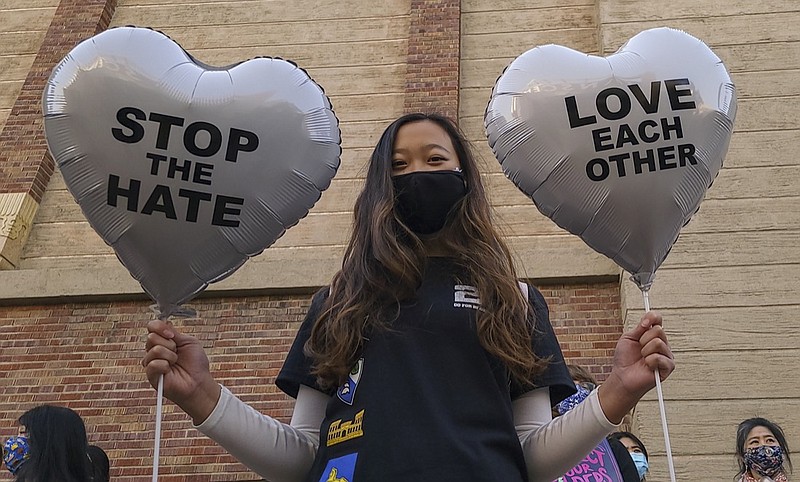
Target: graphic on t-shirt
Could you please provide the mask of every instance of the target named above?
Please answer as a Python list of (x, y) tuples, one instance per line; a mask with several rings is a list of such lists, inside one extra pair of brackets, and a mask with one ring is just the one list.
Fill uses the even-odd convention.
[(479, 310), (481, 303), (478, 290), (476, 287), (468, 285), (454, 285), (454, 308), (469, 308)]
[(353, 420), (344, 421), (341, 419), (336, 420), (330, 424), (327, 437), (327, 446), (331, 446), (349, 440), (363, 436), (364, 433), (362, 427), (364, 414), (365, 410), (361, 410), (355, 415)]
[(354, 482), (353, 478), (354, 470), (358, 454), (355, 453), (329, 460), (323, 472), (319, 482)]
[(340, 400), (348, 405), (352, 405), (354, 400), (355, 395), (362, 372), (363, 371), (364, 359), (360, 358), (355, 364), (349, 373), (348, 378), (337, 391), (337, 395)]

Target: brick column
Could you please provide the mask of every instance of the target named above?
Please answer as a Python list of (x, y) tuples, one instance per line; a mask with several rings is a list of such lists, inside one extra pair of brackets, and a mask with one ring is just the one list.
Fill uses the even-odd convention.
[(411, 5), (404, 110), (406, 112), (437, 112), (457, 120), (459, 95), (460, 45), (460, 0), (412, 0)]
[(0, 134), (0, 269), (13, 269), (18, 267), (19, 259), (37, 209), (54, 169), (54, 162), (48, 152), (44, 135), (41, 102), (42, 93), (53, 67), (79, 42), (106, 29), (116, 8), (117, 0), (61, 0), (31, 68), (5, 124)]

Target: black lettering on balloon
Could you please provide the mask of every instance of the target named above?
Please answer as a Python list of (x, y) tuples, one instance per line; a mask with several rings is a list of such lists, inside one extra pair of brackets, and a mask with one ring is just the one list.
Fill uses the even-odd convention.
[[(604, 159), (600, 158), (596, 158), (589, 161), (586, 166), (586, 172), (588, 177), (593, 181), (603, 181), (609, 176), (610, 172), (609, 165)], [(600, 173), (598, 174), (595, 173), (595, 168), (596, 166), (600, 168)]]
[(570, 128), (580, 127), (593, 124), (597, 122), (596, 116), (592, 115), (581, 118), (578, 110), (575, 96), (571, 96), (566, 98), (565, 99), (566, 109), (567, 111)]
[(654, 114), (657, 112), (660, 98), (660, 81), (653, 81), (650, 85), (650, 98), (648, 99), (638, 84), (633, 84), (628, 86), (634, 96), (642, 107), (645, 113), (650, 114)]
[(614, 148), (613, 142), (606, 142), (608, 141), (612, 141), (611, 132), (611, 127), (606, 127), (604, 128), (596, 129), (592, 130), (592, 135), (594, 144), (595, 152), (600, 152), (605, 150), (609, 150)]
[[(596, 106), (599, 114), (604, 118), (608, 120), (618, 120), (623, 118), (629, 114), (631, 110), (631, 103), (630, 98), (626, 92), (620, 88), (612, 87), (603, 90), (598, 95), (596, 99)], [(617, 97), (620, 103), (619, 110), (615, 111), (611, 110), (608, 104), (608, 99), (613, 96)]]
[(661, 135), (655, 130), (652, 135), (648, 135), (647, 130), (645, 130), (649, 127), (655, 129), (658, 125), (655, 121), (648, 119), (641, 122), (638, 128), (638, 132), (639, 136), (644, 142), (648, 143), (652, 143), (658, 141)]
[(616, 148), (620, 148), (627, 144), (636, 145), (640, 144), (635, 134), (631, 128), (628, 124), (620, 124), (618, 134)]
[(660, 147), (657, 149), (659, 164), (659, 169), (662, 170), (677, 168), (679, 166), (674, 162), (667, 162), (675, 159), (675, 146), (666, 146), (664, 147)]
[(654, 172), (656, 168), (654, 152), (651, 148), (644, 151), (645, 155), (643, 158), (640, 151), (635, 151), (632, 153), (633, 157), (634, 170), (636, 174), (640, 174), (643, 172), (642, 167), (647, 164), (649, 172)]
[(156, 186), (142, 209), (141, 213), (147, 215), (152, 215), (153, 212), (163, 212), (168, 219), (177, 219), (175, 208), (170, 191), (169, 187), (164, 185), (156, 185)]
[(193, 177), (192, 181), (198, 184), (211, 185), (210, 175), (211, 177), (214, 166), (215, 165), (203, 163), (195, 161), (195, 167), (193, 173)]
[(687, 160), (691, 165), (696, 165), (698, 161), (695, 157), (695, 146), (692, 144), (682, 144), (678, 146), (679, 158), (679, 165), (685, 168)]
[[(207, 122), (199, 121), (191, 124), (187, 127), (184, 133), (184, 145), (189, 152), (200, 157), (209, 157), (214, 155), (220, 150), (222, 142), (222, 135), (220, 130), (214, 125)], [(204, 148), (197, 146), (197, 134), (202, 131), (209, 133), (209, 144)]]
[(186, 217), (186, 221), (191, 222), (197, 222), (199, 207), (201, 201), (211, 201), (212, 195), (209, 193), (202, 192), (185, 189), (180, 189), (178, 195), (188, 199), (188, 204)]
[(688, 78), (683, 78), (679, 79), (666, 80), (665, 84), (672, 110), (683, 110), (696, 108), (695, 101), (691, 100), (685, 102), (681, 101), (681, 97), (692, 96), (692, 92), (691, 88), (682, 89), (678, 86), (690, 85)]
[(169, 141), (170, 133), (172, 126), (183, 126), (184, 122), (183, 118), (152, 112), (151, 111), (149, 118), (150, 121), (158, 122), (159, 126), (156, 143), (156, 148), (161, 149), (167, 149)]
[(241, 214), (241, 208), (229, 207), (229, 205), (244, 205), (244, 199), (229, 196), (217, 195), (215, 202), (211, 225), (229, 227), (238, 227), (240, 223), (238, 219), (226, 219), (227, 215), (237, 216)]
[(171, 179), (175, 179), (175, 174), (179, 172), (181, 176), (181, 180), (188, 181), (191, 175), (191, 169), (192, 163), (190, 160), (186, 160), (180, 165), (178, 158), (174, 157), (170, 157), (169, 162), (167, 176)]
[(147, 120), (144, 112), (134, 107), (124, 107), (119, 109), (116, 115), (117, 121), (124, 127), (128, 128), (132, 133), (126, 134), (121, 128), (112, 128), (112, 136), (119, 141), (127, 143), (135, 143), (140, 141), (144, 136), (144, 127), (133, 119), (143, 120)]
[(232, 162), (237, 162), (238, 154), (240, 152), (251, 152), (255, 151), (259, 144), (259, 139), (255, 133), (234, 128), (231, 128), (226, 152), (225, 160)]
[(674, 116), (672, 125), (669, 123), (669, 119), (665, 117), (661, 119), (662, 131), (664, 140), (671, 140), (670, 132), (675, 132), (676, 138), (680, 139), (683, 138), (682, 125), (680, 117)]
[(138, 199), (141, 183), (139, 180), (132, 179), (129, 184), (128, 189), (121, 188), (119, 185), (120, 177), (112, 174), (109, 174), (109, 183), (107, 193), (107, 204), (116, 208), (119, 196), (127, 199), (127, 210), (133, 212), (137, 212), (138, 208)]
[(630, 153), (623, 153), (615, 155), (609, 157), (609, 162), (615, 162), (617, 166), (618, 176), (623, 178), (626, 174), (624, 160), (630, 158)]
[(150, 175), (158, 175), (159, 168), (160, 166), (160, 162), (164, 162), (167, 160), (166, 156), (161, 155), (152, 153), (147, 153), (146, 156), (149, 159), (151, 159), (151, 166)]

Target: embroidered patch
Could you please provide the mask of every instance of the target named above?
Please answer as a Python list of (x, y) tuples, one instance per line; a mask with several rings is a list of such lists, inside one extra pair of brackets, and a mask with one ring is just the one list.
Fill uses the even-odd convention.
[(354, 453), (329, 460), (321, 477), (318, 482), (354, 482), (353, 478), (355, 466), (358, 454)]
[(348, 378), (337, 391), (337, 397), (343, 402), (349, 405), (353, 405), (355, 394), (363, 371), (364, 359), (360, 358), (355, 364), (349, 373)]
[(330, 424), (328, 432), (326, 445), (330, 446), (356, 438), (363, 436), (363, 419), (365, 411), (364, 409), (355, 414), (353, 421), (344, 421), (341, 419), (335, 421)]

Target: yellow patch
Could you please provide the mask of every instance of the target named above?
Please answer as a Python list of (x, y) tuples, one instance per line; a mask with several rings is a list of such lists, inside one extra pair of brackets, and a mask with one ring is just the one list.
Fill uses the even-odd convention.
[(327, 438), (327, 446), (331, 446), (349, 440), (363, 436), (363, 431), (362, 426), (363, 422), (364, 410), (357, 413), (352, 421), (344, 421), (341, 419), (332, 422), (329, 428)]

